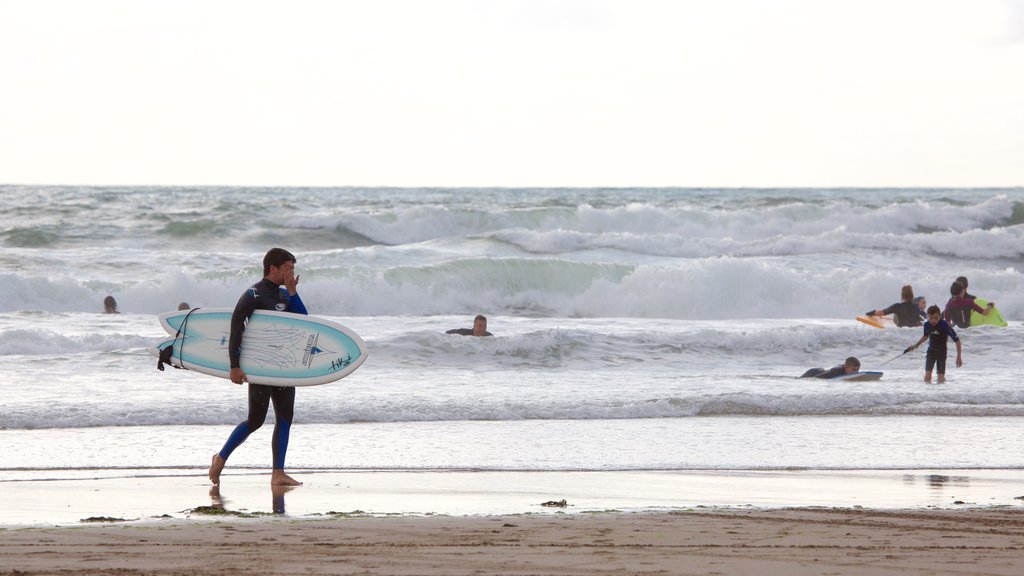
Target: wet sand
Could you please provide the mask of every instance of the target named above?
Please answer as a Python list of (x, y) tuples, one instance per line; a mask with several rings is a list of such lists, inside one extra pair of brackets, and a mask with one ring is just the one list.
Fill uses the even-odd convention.
[(194, 574), (437, 574), (790, 574), (979, 574), (1018, 575), (1024, 572), (1024, 515), (1018, 511), (987, 509), (918, 511), (831, 510), (817, 509), (733, 510), (723, 509), (634, 514), (616, 513), (492, 516), (459, 516), (335, 517), (315, 519), (234, 519), (213, 522), (157, 521), (140, 524), (17, 529), (0, 532), (0, 575)]
[(271, 490), (267, 473), (225, 474), (221, 488), (212, 490), (201, 471), (61, 471), (60, 479), (20, 470), (0, 480), (6, 498), (0, 514), (0, 575), (97, 574), (603, 574), (1024, 574), (1024, 485), (1019, 471), (943, 471), (609, 472), (386, 472), (296, 471), (294, 476), (306, 485), (290, 490)]

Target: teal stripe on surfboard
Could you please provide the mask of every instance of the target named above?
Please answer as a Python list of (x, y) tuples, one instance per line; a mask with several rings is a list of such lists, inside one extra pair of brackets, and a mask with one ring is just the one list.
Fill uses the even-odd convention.
[[(282, 312), (257, 310), (250, 319), (243, 335), (240, 365), (251, 383), (284, 386), (303, 386), (325, 384), (347, 376), (360, 366), (367, 357), (366, 346), (357, 334), (341, 324), (318, 317)], [(227, 348), (232, 310), (212, 308), (170, 312), (159, 315), (161, 324), (171, 336), (160, 341), (148, 351), (158, 357), (162, 349), (173, 345), (172, 365), (223, 378), (229, 378), (230, 370)], [(183, 326), (182, 335), (175, 336)]]

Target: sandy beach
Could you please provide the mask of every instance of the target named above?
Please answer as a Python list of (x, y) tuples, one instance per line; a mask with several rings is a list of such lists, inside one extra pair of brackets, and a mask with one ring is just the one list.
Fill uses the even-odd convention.
[(0, 534), (0, 574), (183, 574), (544, 574), (983, 574), (1018, 575), (1024, 568), (1024, 515), (1015, 510), (893, 511), (818, 509), (780, 509), (776, 510), (716, 510), (634, 514), (612, 513), (557, 515), (386, 517), (233, 520), (208, 523), (182, 522), (7, 530)]
[(3, 481), (7, 499), (0, 513), (0, 574), (597, 574), (1020, 574), (1024, 567), (1024, 512), (1019, 471), (567, 472), (294, 472), (306, 485), (289, 491), (271, 490), (267, 474), (230, 473), (217, 491), (192, 471), (127, 477), (124, 470), (83, 471), (78, 479), (29, 478), (29, 471)]

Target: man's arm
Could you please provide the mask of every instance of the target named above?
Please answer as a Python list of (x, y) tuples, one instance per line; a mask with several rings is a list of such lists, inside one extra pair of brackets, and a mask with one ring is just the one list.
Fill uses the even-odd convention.
[(904, 354), (906, 354), (913, 350), (917, 348), (925, 341), (929, 338), (927, 330), (927, 324), (924, 329), (924, 333), (920, 339), (914, 344), (904, 350)]
[(255, 298), (250, 288), (242, 295), (237, 303), (232, 315), (230, 326), (230, 334), (228, 346), (230, 365), (232, 371), (240, 366), (240, 351), (242, 338), (246, 323), (255, 309)]
[(289, 311), (295, 313), (301, 314), (308, 315), (307, 309), (297, 293), (293, 295), (289, 293)]
[(983, 308), (979, 305), (972, 299), (968, 300), (968, 301), (972, 310), (976, 311), (981, 314), (987, 316), (994, 305), (990, 303), (987, 307)]

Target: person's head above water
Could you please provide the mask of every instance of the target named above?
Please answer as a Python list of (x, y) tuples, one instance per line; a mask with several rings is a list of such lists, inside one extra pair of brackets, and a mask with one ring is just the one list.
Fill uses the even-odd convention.
[(910, 302), (914, 300), (914, 295), (913, 290), (911, 285), (904, 285), (901, 290), (901, 302)]
[(478, 315), (474, 318), (473, 327), (473, 336), (484, 336), (487, 332), (487, 318), (483, 315)]
[(112, 296), (108, 295), (103, 301), (105, 313), (118, 313), (116, 300)]
[(861, 365), (859, 360), (855, 357), (848, 357), (844, 363), (844, 371), (847, 373), (854, 373), (859, 371)]

